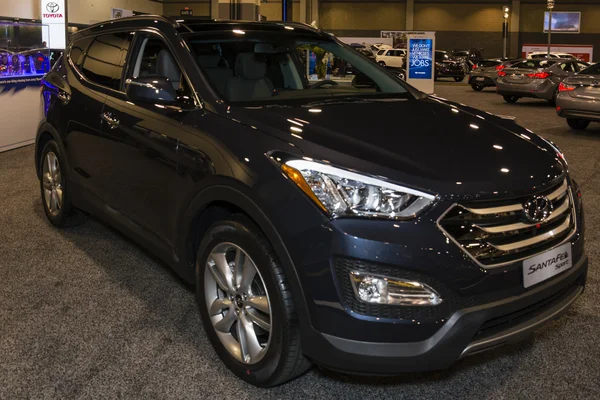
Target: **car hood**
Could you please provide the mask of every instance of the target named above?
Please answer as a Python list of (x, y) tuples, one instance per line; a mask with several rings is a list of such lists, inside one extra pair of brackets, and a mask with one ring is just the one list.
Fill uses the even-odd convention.
[(479, 199), (518, 196), (537, 191), (562, 179), (565, 169), (555, 150), (549, 143), (514, 123), (490, 114), (435, 98), (360, 101), (352, 99), (290, 106), (231, 107), (229, 113), (232, 118), (280, 138), (298, 148), (308, 157), (321, 160), (369, 174), (382, 176), (405, 185), (431, 192), (448, 199)]

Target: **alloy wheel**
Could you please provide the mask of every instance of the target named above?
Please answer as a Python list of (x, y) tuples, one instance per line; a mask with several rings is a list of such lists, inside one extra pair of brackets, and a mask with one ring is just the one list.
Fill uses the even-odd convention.
[(64, 194), (63, 190), (62, 179), (60, 164), (56, 155), (51, 151), (47, 153), (43, 163), (42, 172), (43, 188), (45, 203), (49, 213), (54, 216), (58, 215), (62, 207)]
[(234, 358), (245, 364), (254, 364), (260, 361), (267, 352), (270, 341), (272, 324), (271, 315), (271, 307), (267, 290), (263, 279), (255, 264), (246, 252), (238, 246), (232, 243), (221, 243), (213, 248), (207, 259), (204, 276), (204, 289), (206, 304), (213, 327), (221, 343)]

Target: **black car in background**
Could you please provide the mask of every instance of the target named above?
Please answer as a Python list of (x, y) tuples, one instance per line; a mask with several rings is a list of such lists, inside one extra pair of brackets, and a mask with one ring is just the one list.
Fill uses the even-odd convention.
[(482, 53), (483, 49), (472, 48), (467, 50), (455, 50), (451, 52), (451, 56), (454, 60), (461, 61), (466, 65), (468, 70), (472, 70), (473, 66), (484, 60)]
[[(560, 315), (581, 295), (586, 281), (582, 200), (577, 183), (570, 177), (564, 156), (556, 146), (509, 120), (420, 92), (326, 33), (299, 23), (177, 20), (158, 16), (136, 16), (77, 31), (64, 55), (43, 80), (44, 115), (36, 137), (35, 162), (43, 207), (49, 222), (58, 227), (69, 226), (80, 209), (115, 227), (172, 267), (183, 280), (195, 285), (204, 331), (222, 361), (241, 379), (258, 386), (275, 386), (304, 373), (313, 362), (334, 370), (366, 374), (391, 374), (447, 368), (460, 358), (521, 339), (543, 323)], [(367, 88), (354, 87), (314, 75), (299, 55), (309, 51), (341, 58), (374, 82)]]
[(467, 72), (467, 68), (463, 62), (459, 60), (454, 60), (446, 51), (436, 50), (435, 53), (435, 80), (442, 78), (453, 78), (457, 82), (463, 81), (465, 77)]

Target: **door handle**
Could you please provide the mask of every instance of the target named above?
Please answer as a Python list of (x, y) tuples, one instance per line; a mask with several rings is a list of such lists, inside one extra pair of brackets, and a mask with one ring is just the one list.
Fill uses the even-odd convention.
[(113, 116), (113, 114), (108, 112), (104, 112), (102, 115), (102, 119), (107, 122), (110, 128), (110, 129), (114, 129), (118, 128), (120, 122), (117, 118)]
[(65, 105), (70, 102), (71, 98), (71, 96), (67, 93), (63, 91), (59, 91), (57, 94), (57, 98)]

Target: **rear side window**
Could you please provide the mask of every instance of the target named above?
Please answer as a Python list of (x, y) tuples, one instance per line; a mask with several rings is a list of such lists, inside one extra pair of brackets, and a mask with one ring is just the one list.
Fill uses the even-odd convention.
[(101, 35), (97, 36), (87, 51), (81, 70), (84, 76), (94, 83), (112, 89), (118, 90), (121, 85), (121, 80), (126, 53), (129, 47), (132, 35), (128, 33), (117, 33)]
[(69, 52), (69, 57), (72, 63), (80, 70), (84, 60), (85, 54), (91, 42), (93, 41), (94, 37), (88, 37), (81, 39), (74, 42)]
[(575, 65), (574, 67), (573, 63), (563, 63), (559, 66), (563, 71), (568, 72), (576, 72), (575, 69)]

